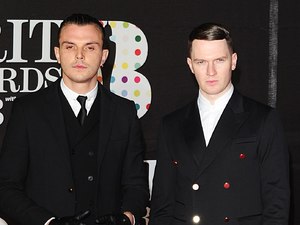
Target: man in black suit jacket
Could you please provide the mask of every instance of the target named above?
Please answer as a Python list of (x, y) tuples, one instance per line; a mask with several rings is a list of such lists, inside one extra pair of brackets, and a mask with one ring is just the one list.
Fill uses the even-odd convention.
[(187, 62), (199, 85), (199, 97), (183, 107), (163, 118), (160, 134), (157, 162), (153, 184), (153, 191), (151, 200), (150, 225), (177, 225), (190, 224), (213, 225), (229, 224), (236, 225), (287, 225), (289, 213), (289, 187), (288, 152), (281, 125), (275, 110), (243, 96), (235, 90), (231, 82), (232, 71), (236, 68), (237, 56), (233, 49), (230, 34), (223, 26), (216, 24), (203, 24), (193, 30), (190, 35), (188, 44), (189, 52)]
[[(74, 14), (63, 21), (59, 31), (59, 47), (55, 47), (55, 55), (62, 68), (62, 77), (49, 87), (38, 92), (16, 100), (13, 107), (1, 153), (0, 166), (0, 210), (2, 215), (11, 225), (18, 224), (31, 225), (56, 224), (60, 225), (91, 224), (122, 224), (127, 225), (138, 224), (141, 218), (146, 212), (146, 207), (149, 196), (146, 169), (143, 160), (144, 149), (141, 131), (134, 103), (130, 101), (117, 96), (105, 89), (97, 80), (98, 69), (103, 66), (108, 54), (108, 49), (103, 49), (104, 31), (102, 26), (97, 19), (85, 14)], [(82, 105), (76, 99), (80, 94), (85, 101)], [(80, 124), (76, 117), (79, 113)]]

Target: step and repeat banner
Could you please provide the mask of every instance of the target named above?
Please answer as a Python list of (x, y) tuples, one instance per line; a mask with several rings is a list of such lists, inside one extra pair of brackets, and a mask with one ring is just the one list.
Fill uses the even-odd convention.
[(15, 99), (51, 85), (60, 75), (61, 70), (55, 59), (53, 48), (57, 43), (57, 34), (58, 28), (63, 19), (73, 13), (87, 13), (101, 20), (105, 27), (110, 49), (110, 55), (103, 69), (99, 71), (99, 80), (113, 92), (125, 98), (134, 100), (138, 115), (141, 120), (146, 144), (146, 160), (149, 164), (149, 177), (150, 187), (155, 164), (158, 129), (162, 116), (189, 102), (198, 92), (196, 83), (186, 64), (188, 34), (196, 26), (205, 22), (215, 22), (225, 24), (232, 31), (235, 47), (238, 54), (238, 66), (233, 76), (235, 87), (245, 95), (277, 108), (281, 114), (290, 148), (291, 162), (292, 197), (291, 224), (300, 224), (300, 217), (295, 212), (300, 210), (300, 196), (296, 190), (300, 188), (299, 178), (300, 174), (300, 130), (300, 108), (298, 104), (300, 97), (300, 84), (299, 41), (300, 35), (298, 22), (300, 6), (296, 1), (283, 1), (275, 0), (263, 1), (259, 0), (245, 1), (230, 0), (226, 1), (211, 0), (185, 1), (156, 0), (146, 1), (131, 0), (125, 1), (103, 0), (80, 1), (76, 0), (62, 2), (54, 0), (33, 1), (17, 0), (3, 0), (0, 4), (0, 147), (2, 143), (12, 104)]

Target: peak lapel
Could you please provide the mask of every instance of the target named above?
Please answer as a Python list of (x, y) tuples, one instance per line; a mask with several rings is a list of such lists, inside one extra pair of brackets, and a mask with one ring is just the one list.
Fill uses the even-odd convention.
[(205, 151), (205, 155), (201, 167), (198, 174), (200, 175), (204, 170), (212, 164), (215, 158), (219, 155), (222, 150), (230, 148), (230, 144), (233, 137), (240, 127), (244, 122), (248, 116), (248, 112), (244, 112), (243, 105), (242, 96), (235, 92), (234, 93), (224, 110), (221, 116), (213, 133), (209, 143)]
[(185, 138), (186, 144), (187, 144), (191, 154), (197, 166), (201, 166), (202, 156), (205, 149), (205, 141), (201, 123), (198, 107), (197, 102), (196, 100), (193, 105), (191, 105), (190, 109), (187, 115), (187, 118), (185, 122), (182, 127), (183, 134)]

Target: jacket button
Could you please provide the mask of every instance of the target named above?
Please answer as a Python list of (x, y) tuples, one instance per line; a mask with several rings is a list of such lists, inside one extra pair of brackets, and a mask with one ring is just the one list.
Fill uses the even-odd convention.
[(239, 157), (241, 158), (239, 159), (245, 159), (246, 157), (247, 156), (243, 153), (241, 153)]
[(89, 151), (88, 154), (90, 157), (94, 156), (94, 152), (93, 151)]
[(193, 184), (192, 187), (192, 189), (196, 191), (197, 190), (199, 190), (199, 185), (197, 184)]
[(73, 188), (69, 188), (68, 190), (70, 193), (73, 192)]
[(230, 221), (229, 217), (225, 217), (224, 219), (224, 223), (225, 221), (226, 223)]
[(224, 185), (224, 189), (229, 189), (230, 187), (230, 183), (229, 182), (225, 182)]
[(93, 181), (94, 180), (93, 176), (88, 176), (88, 181)]
[(200, 217), (198, 215), (194, 215), (196, 216), (193, 216), (193, 223), (194, 223), (198, 224), (200, 221)]

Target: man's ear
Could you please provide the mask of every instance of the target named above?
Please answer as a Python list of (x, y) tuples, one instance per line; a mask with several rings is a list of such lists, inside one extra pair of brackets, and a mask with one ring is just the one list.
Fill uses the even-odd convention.
[(106, 60), (108, 56), (109, 52), (109, 50), (107, 49), (103, 49), (102, 52), (102, 56), (100, 66), (102, 67)]
[(58, 63), (60, 64), (60, 58), (59, 47), (54, 47), (54, 52)]
[(233, 53), (232, 56), (232, 62), (231, 69), (234, 70), (235, 70), (237, 63), (237, 53)]
[(194, 72), (192, 64), (192, 59), (188, 57), (187, 58), (187, 64), (188, 64), (190, 69), (193, 74)]

